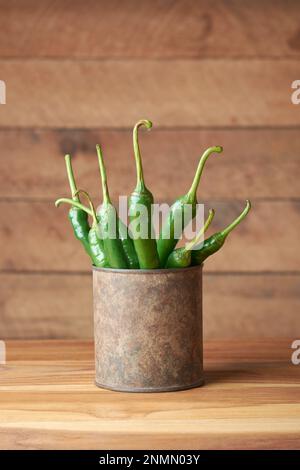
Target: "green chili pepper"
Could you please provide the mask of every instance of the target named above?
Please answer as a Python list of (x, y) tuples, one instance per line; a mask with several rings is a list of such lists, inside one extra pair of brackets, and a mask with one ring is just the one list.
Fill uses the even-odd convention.
[[(139, 269), (139, 264), (136, 252), (134, 246), (133, 241), (129, 235), (127, 226), (123, 222), (119, 217), (118, 219), (118, 223), (119, 237), (121, 241), (126, 259), (128, 267), (131, 269)], [(104, 170), (104, 177), (106, 180), (106, 171), (102, 155), (101, 149), (99, 145), (96, 146), (99, 164), (101, 179), (102, 181), (102, 173)]]
[(97, 150), (102, 184), (103, 198), (103, 202), (98, 212), (98, 216), (100, 232), (104, 245), (104, 249), (110, 266), (113, 268), (125, 269), (129, 267), (119, 234), (119, 221), (115, 207), (113, 206), (109, 195), (106, 173), (101, 149), (99, 145), (96, 146)]
[(127, 227), (119, 217), (118, 223), (119, 233), (119, 235), (123, 248), (127, 261), (128, 267), (131, 269), (139, 269), (139, 263), (137, 255), (135, 250), (133, 241), (131, 238)]
[[(72, 226), (75, 237), (81, 242), (84, 248), (88, 255), (92, 258), (89, 242), (88, 236), (90, 228), (88, 220), (88, 216), (86, 212), (74, 206), (69, 210), (68, 217)], [(77, 194), (76, 196), (77, 189), (73, 172), (72, 166), (71, 159), (70, 155), (65, 155), (65, 160), (68, 178), (71, 191), (72, 199), (77, 202), (81, 202)]]
[(86, 191), (80, 190), (80, 192), (84, 193), (88, 199), (93, 219), (93, 223), (91, 228), (89, 232), (89, 240), (90, 246), (92, 253), (95, 266), (100, 267), (110, 267), (109, 259), (105, 251), (105, 247), (103, 242), (100, 237), (98, 220), (94, 206), (91, 200), (89, 195)]
[[(148, 129), (152, 128), (152, 123), (147, 120), (140, 120), (135, 126), (133, 132), (133, 144), (137, 175), (137, 183), (135, 189), (129, 197), (129, 216), (131, 228), (134, 226), (133, 241), (139, 263), (141, 269), (152, 269), (159, 268), (160, 264), (157, 249), (155, 237), (153, 233), (152, 220), (152, 213), (153, 195), (147, 188), (145, 185), (141, 158), (138, 140), (138, 130), (140, 126), (144, 126)], [(142, 222), (147, 222), (145, 233), (137, 233), (138, 217)], [(144, 212), (140, 212), (143, 207)], [(145, 221), (143, 215), (147, 217)]]
[(80, 203), (74, 200), (67, 198), (62, 198), (58, 199), (55, 203), (57, 208), (61, 203), (65, 203), (70, 204), (75, 207), (85, 212), (93, 218), (93, 222), (92, 226), (89, 231), (88, 237), (93, 264), (97, 267), (110, 267), (105, 253), (104, 246), (103, 242), (100, 237), (97, 217), (94, 206), (92, 202), (88, 193), (82, 190), (78, 190), (75, 194), (77, 197), (79, 193), (85, 194), (88, 199), (90, 205), (90, 209), (86, 207)]
[(209, 156), (213, 153), (221, 153), (223, 149), (219, 146), (209, 148), (205, 151), (200, 159), (192, 184), (189, 190), (186, 194), (175, 201), (171, 207), (165, 222), (164, 222), (157, 244), (158, 253), (161, 265), (164, 266), (167, 260), (169, 255), (174, 249), (178, 241), (175, 237), (175, 220), (181, 220), (181, 232), (190, 221), (190, 219), (185, 212), (185, 208), (188, 204), (192, 205), (191, 216), (194, 217), (196, 212), (197, 198), (197, 191), (205, 164)]
[(192, 253), (192, 264), (197, 265), (202, 264), (205, 260), (207, 258), (218, 251), (223, 245), (226, 239), (229, 234), (246, 216), (249, 212), (251, 208), (251, 203), (248, 199), (246, 202), (246, 206), (242, 213), (229, 225), (223, 230), (214, 234), (204, 241), (202, 248), (198, 250), (194, 250)]
[(214, 217), (215, 213), (214, 209), (210, 209), (208, 217), (204, 225), (195, 238), (184, 247), (175, 250), (169, 255), (165, 268), (183, 268), (191, 266), (192, 251), (194, 247), (199, 241), (201, 237), (206, 231), (210, 225)]

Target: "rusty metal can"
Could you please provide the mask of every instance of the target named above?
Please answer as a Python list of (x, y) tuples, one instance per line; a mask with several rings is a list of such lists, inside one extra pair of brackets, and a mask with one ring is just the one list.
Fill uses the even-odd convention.
[(142, 270), (125, 270), (93, 268), (94, 323), (95, 341), (96, 385), (113, 390), (132, 392), (157, 392), (181, 390), (203, 385), (202, 296), (202, 266), (182, 269)]

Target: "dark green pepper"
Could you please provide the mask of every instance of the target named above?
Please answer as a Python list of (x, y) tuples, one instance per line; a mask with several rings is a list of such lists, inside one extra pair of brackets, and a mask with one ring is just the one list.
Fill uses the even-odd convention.
[(119, 234), (119, 219), (116, 210), (111, 201), (108, 189), (106, 173), (101, 149), (99, 145), (96, 146), (97, 150), (102, 184), (103, 198), (103, 202), (97, 214), (99, 222), (100, 235), (103, 241), (105, 251), (109, 264), (112, 268), (125, 269), (129, 267)]
[(218, 251), (224, 244), (226, 239), (229, 234), (246, 216), (249, 212), (251, 208), (251, 203), (248, 199), (246, 202), (246, 206), (242, 213), (229, 225), (223, 230), (212, 235), (212, 236), (205, 240), (203, 246), (198, 250), (194, 250), (192, 253), (192, 264), (197, 265), (201, 264), (210, 256)]
[[(144, 126), (148, 129), (152, 128), (152, 123), (148, 120), (140, 120), (135, 126), (133, 132), (133, 144), (137, 175), (137, 183), (135, 189), (129, 197), (129, 216), (131, 228), (134, 227), (133, 234), (133, 241), (136, 253), (139, 261), (139, 265), (141, 269), (154, 269), (159, 268), (160, 264), (157, 249), (155, 235), (153, 232), (152, 219), (152, 213), (153, 195), (147, 188), (145, 185), (141, 158), (138, 140), (138, 130), (140, 126)], [(145, 224), (146, 233), (141, 233), (141, 225), (137, 223), (139, 218), (144, 226)], [(147, 217), (145, 221), (143, 215)], [(140, 230), (137, 230), (139, 225)], [(141, 208), (143, 209), (141, 213)]]
[(219, 146), (215, 146), (207, 149), (203, 154), (200, 160), (191, 186), (188, 192), (183, 196), (177, 199), (172, 205), (162, 228), (157, 244), (158, 253), (161, 265), (164, 267), (170, 253), (174, 250), (178, 240), (175, 236), (175, 220), (182, 220), (181, 233), (185, 227), (190, 221), (190, 219), (185, 211), (186, 205), (192, 205), (190, 217), (195, 217), (197, 202), (197, 191), (205, 164), (209, 156), (213, 153), (221, 153), (223, 149)]
[[(139, 265), (138, 258), (134, 246), (133, 241), (130, 237), (127, 226), (123, 222), (119, 217), (118, 219), (118, 223), (119, 237), (121, 241), (125, 255), (128, 267), (131, 269), (139, 269)], [(102, 173), (104, 170), (104, 176), (106, 180), (106, 171), (103, 160), (102, 155), (101, 149), (98, 144), (96, 147), (97, 151), (100, 171), (101, 179), (102, 181)]]
[(120, 241), (121, 240), (123, 248), (127, 261), (128, 267), (131, 269), (139, 269), (139, 263), (137, 255), (135, 249), (133, 241), (131, 238), (127, 227), (119, 217), (118, 224)]
[(185, 268), (191, 266), (192, 251), (194, 247), (199, 241), (201, 237), (206, 231), (210, 225), (214, 217), (215, 213), (214, 209), (210, 209), (208, 217), (204, 225), (195, 238), (188, 243), (185, 247), (179, 248), (173, 251), (169, 256), (165, 268)]
[[(92, 258), (88, 237), (90, 229), (87, 213), (81, 209), (77, 207), (72, 206), (68, 213), (68, 217), (72, 226), (75, 237), (81, 242), (87, 254)], [(79, 196), (76, 194), (77, 190), (70, 155), (65, 155), (65, 160), (68, 178), (71, 191), (72, 199), (76, 202), (80, 202)]]
[(91, 254), (91, 256), (93, 263), (96, 267), (110, 267), (108, 260), (105, 253), (103, 241), (101, 240), (99, 230), (97, 217), (94, 206), (92, 202), (88, 193), (82, 190), (78, 190), (75, 194), (76, 196), (80, 193), (85, 194), (88, 199), (90, 205), (90, 209), (86, 207), (80, 203), (74, 200), (67, 198), (62, 198), (58, 199), (55, 204), (57, 208), (61, 203), (65, 203), (70, 204), (75, 207), (85, 212), (93, 218), (93, 223), (89, 231), (88, 237)]
[(103, 242), (100, 237), (99, 231), (98, 220), (94, 206), (92, 202), (88, 193), (84, 191), (80, 191), (85, 193), (85, 194), (88, 199), (92, 213), (93, 223), (91, 228), (89, 232), (89, 239), (90, 247), (93, 257), (94, 265), (98, 267), (110, 267), (109, 261), (105, 251), (105, 247)]

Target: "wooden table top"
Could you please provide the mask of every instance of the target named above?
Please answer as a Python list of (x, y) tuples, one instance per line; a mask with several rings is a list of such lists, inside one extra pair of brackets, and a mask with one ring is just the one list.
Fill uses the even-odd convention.
[(7, 363), (0, 366), (0, 449), (214, 449), (241, 448), (246, 449), (281, 448), (300, 449), (300, 367), (291, 363), (291, 340), (267, 340), (255, 342), (205, 342), (205, 369), (206, 385), (200, 388), (177, 392), (153, 394), (129, 394), (99, 389), (93, 384), (94, 376), (93, 345), (88, 341), (7, 341)]

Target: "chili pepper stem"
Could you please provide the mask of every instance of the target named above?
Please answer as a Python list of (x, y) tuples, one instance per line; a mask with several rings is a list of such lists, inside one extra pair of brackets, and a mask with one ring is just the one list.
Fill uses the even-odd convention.
[(215, 210), (210, 208), (208, 217), (204, 225), (198, 233), (194, 238), (194, 239), (189, 242), (185, 247), (185, 251), (189, 251), (193, 249), (193, 248), (199, 241), (202, 235), (206, 232), (210, 225), (213, 219), (215, 214)]
[(196, 194), (199, 184), (201, 177), (206, 161), (211, 154), (214, 153), (221, 153), (224, 149), (220, 146), (214, 146), (216, 147), (211, 147), (206, 150), (201, 157), (198, 166), (191, 186), (188, 192), (188, 196), (190, 200), (194, 201), (196, 198)]
[(76, 191), (75, 195), (77, 195), (80, 193), (84, 194), (87, 199), (90, 206), (91, 215), (93, 219), (93, 225), (96, 226), (97, 226), (98, 222), (96, 213), (94, 205), (92, 201), (88, 192), (82, 189), (80, 189)]
[(77, 190), (71, 161), (71, 157), (68, 153), (66, 156), (65, 154), (65, 159), (67, 174), (71, 191), (72, 199), (75, 201), (80, 202), (78, 195), (76, 197), (75, 194)]
[(145, 187), (144, 179), (143, 170), (140, 151), (138, 139), (138, 131), (139, 127), (144, 126), (148, 129), (148, 130), (152, 128), (152, 122), (144, 119), (137, 122), (133, 130), (133, 144), (135, 160), (136, 164), (137, 178), (137, 188), (144, 189)]
[(103, 202), (106, 204), (111, 204), (111, 201), (108, 188), (106, 171), (103, 159), (102, 149), (101, 148), (97, 143), (96, 147), (98, 158), (100, 173), (102, 185), (103, 197)]
[(228, 234), (244, 219), (250, 210), (251, 208), (251, 204), (250, 200), (246, 200), (246, 206), (242, 213), (229, 225), (223, 230), (220, 232), (222, 236), (227, 237)]
[(72, 199), (66, 198), (61, 198), (55, 201), (55, 206), (58, 207), (63, 203), (66, 203), (78, 208), (84, 211), (89, 215), (93, 217), (93, 213), (91, 209), (88, 208), (82, 204)]

